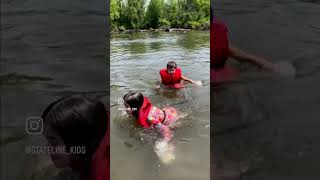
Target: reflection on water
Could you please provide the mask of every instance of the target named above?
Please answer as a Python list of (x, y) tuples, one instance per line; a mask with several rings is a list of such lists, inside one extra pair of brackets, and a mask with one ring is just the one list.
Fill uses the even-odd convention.
[[(111, 179), (119, 180), (126, 179), (135, 180), (164, 179), (168, 180), (181, 179), (195, 179), (204, 180), (209, 178), (209, 96), (209, 32), (170, 33), (159, 32), (149, 33), (112, 34), (111, 47), (111, 102), (112, 106), (111, 113), (111, 159)], [(155, 142), (159, 135), (152, 130), (144, 129), (135, 124), (134, 119), (128, 118), (123, 111), (117, 109), (124, 107), (117, 104), (117, 99), (122, 97), (128, 90), (133, 90), (141, 92), (149, 98), (156, 107), (173, 106), (188, 116), (181, 120), (181, 126), (175, 130), (173, 143), (175, 147), (174, 151), (175, 160), (167, 165), (161, 163), (154, 150)], [(192, 79), (201, 80), (204, 85), (200, 88), (190, 85), (183, 89), (179, 90), (172, 90), (168, 89), (156, 90), (153, 87), (155, 82), (159, 80), (159, 70), (166, 67), (166, 63), (171, 59), (175, 60), (182, 69), (184, 75)]]
[(258, 1), (245, 0), (245, 1), (226, 0), (214, 2), (215, 16), (224, 20), (229, 27), (229, 33), (231, 42), (244, 49), (269, 59), (274, 62), (287, 62), (294, 65), (296, 69), (296, 76), (292, 78), (285, 78), (275, 76), (249, 65), (234, 65), (241, 71), (241, 75), (236, 82), (212, 87), (213, 93), (212, 117), (214, 121), (212, 128), (213, 141), (212, 146), (215, 169), (213, 173), (216, 179), (280, 179), (284, 180), (303, 179), (318, 179), (319, 141), (320, 134), (318, 130), (319, 124), (319, 81), (320, 77), (319, 60), (320, 55), (319, 48), (319, 29), (320, 25), (318, 20), (320, 16), (319, 7), (319, 1), (302, 1), (296, 0), (288, 1), (284, 0)]

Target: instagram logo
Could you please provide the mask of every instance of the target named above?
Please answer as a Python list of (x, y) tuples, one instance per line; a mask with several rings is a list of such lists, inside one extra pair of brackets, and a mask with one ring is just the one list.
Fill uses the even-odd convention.
[(118, 98), (118, 102), (119, 106), (120, 104), (124, 104), (124, 100), (122, 98)]
[(41, 134), (43, 130), (43, 119), (40, 117), (30, 117), (26, 119), (26, 130), (27, 134)]

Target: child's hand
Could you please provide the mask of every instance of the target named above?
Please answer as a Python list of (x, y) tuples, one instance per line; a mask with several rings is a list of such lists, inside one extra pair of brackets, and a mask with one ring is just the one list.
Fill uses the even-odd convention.
[(154, 85), (155, 90), (156, 89), (160, 89), (160, 85)]
[(200, 87), (202, 86), (202, 82), (200, 81), (195, 81), (195, 84)]

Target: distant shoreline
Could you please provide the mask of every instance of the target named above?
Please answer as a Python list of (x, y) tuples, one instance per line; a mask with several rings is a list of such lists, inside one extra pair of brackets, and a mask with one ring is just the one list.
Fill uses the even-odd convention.
[(127, 33), (144, 32), (181, 32), (198, 31), (208, 31), (211, 29), (201, 29), (203, 30), (193, 29), (177, 28), (159, 28), (157, 29), (136, 29), (120, 30), (112, 30), (111, 33)]

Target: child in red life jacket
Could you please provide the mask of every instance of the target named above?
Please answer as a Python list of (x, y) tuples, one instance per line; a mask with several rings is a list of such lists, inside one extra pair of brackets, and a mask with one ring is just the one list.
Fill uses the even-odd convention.
[(165, 141), (170, 141), (172, 137), (172, 133), (170, 129), (170, 128), (174, 127), (174, 123), (179, 119), (179, 117), (178, 113), (175, 108), (171, 107), (166, 107), (161, 109), (154, 106), (152, 104), (148, 99), (148, 98), (143, 96), (141, 93), (137, 93), (131, 92), (132, 93), (127, 93), (123, 98), (127, 113), (130, 115), (132, 115), (137, 118), (137, 121), (142, 127), (147, 128), (153, 128), (160, 133)]
[[(160, 73), (161, 81), (161, 85), (162, 83), (165, 87), (172, 88), (180, 88), (184, 87), (181, 81), (182, 80), (186, 81), (199, 86), (203, 86), (202, 85), (201, 81), (194, 81), (182, 75), (182, 73), (181, 69), (177, 67), (177, 65), (175, 61), (169, 61), (167, 64), (167, 68), (165, 69), (161, 69), (159, 73)], [(158, 88), (161, 86), (157, 86)]]
[(228, 58), (230, 57), (236, 60), (243, 62), (248, 62), (254, 64), (258, 66), (275, 72), (280, 71), (276, 65), (265, 59), (246, 52), (234, 46), (229, 45), (228, 34), (228, 30), (226, 25), (222, 22), (215, 19), (211, 21), (210, 40), (210, 45), (211, 49), (210, 53), (211, 65), (211, 74), (213, 82), (217, 82), (226, 81), (233, 78), (237, 74), (233, 69), (226, 65), (225, 65)]

